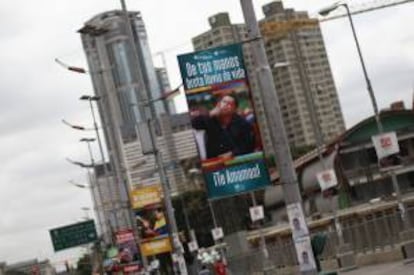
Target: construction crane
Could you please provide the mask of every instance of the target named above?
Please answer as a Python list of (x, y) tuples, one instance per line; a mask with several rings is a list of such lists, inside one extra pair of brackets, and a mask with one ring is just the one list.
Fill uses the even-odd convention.
[[(351, 14), (354, 15), (373, 11), (391, 7), (404, 4), (408, 4), (412, 2), (414, 2), (414, 0), (373, 0), (375, 1), (370, 1), (358, 4), (359, 5), (350, 5)], [(330, 16), (320, 20), (322, 22), (336, 19), (348, 16), (345, 12), (341, 12), (341, 13)]]
[[(344, 12), (339, 11), (330, 16), (319, 20), (314, 18), (301, 19), (295, 18), (284, 20), (271, 20), (261, 23), (260, 26), (262, 35), (267, 39), (276, 39), (280, 38), (284, 36), (291, 31), (293, 31), (302, 28), (316, 26), (319, 22), (323, 22), (340, 18), (347, 16), (348, 15)], [(350, 5), (351, 14), (355, 15), (395, 6), (403, 4), (407, 4), (413, 2), (414, 0), (374, 0), (355, 5)]]

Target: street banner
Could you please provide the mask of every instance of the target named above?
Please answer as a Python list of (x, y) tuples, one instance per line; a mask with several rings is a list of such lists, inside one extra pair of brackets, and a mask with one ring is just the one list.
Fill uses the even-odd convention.
[(384, 171), (393, 169), (399, 167), (401, 164), (401, 158), (399, 154), (400, 151), (397, 136), (395, 132), (390, 132), (372, 136), (372, 139), (378, 159), (378, 163), (380, 170)]
[(137, 274), (141, 269), (142, 271), (142, 266), (141, 266), (138, 264), (127, 264), (129, 265), (124, 265), (122, 268), (123, 274)]
[(118, 248), (119, 254), (118, 252), (118, 257), (121, 264), (126, 264), (139, 260), (139, 253), (137, 244), (132, 229), (124, 229), (126, 230), (121, 230), (116, 232), (115, 234), (116, 244)]
[(264, 219), (264, 210), (262, 205), (257, 205), (259, 206), (250, 207), (249, 209), (250, 215), (252, 222), (255, 222)]
[(316, 270), (316, 265), (311, 245), (311, 241), (309, 237), (308, 236), (306, 237), (302, 237), (294, 240), (297, 255), (299, 264), (300, 271), (303, 272), (314, 270)]
[(296, 239), (304, 236), (308, 236), (309, 232), (305, 222), (304, 216), (301, 204), (299, 203), (295, 203), (287, 205), (287, 212), (290, 226), (292, 231), (293, 239)]
[(198, 250), (199, 249), (197, 241), (190, 241), (192, 242), (188, 242), (188, 249), (190, 252), (194, 252)]
[(147, 256), (152, 256), (164, 253), (168, 253), (172, 251), (172, 248), (170, 238), (166, 237), (167, 238), (163, 238), (150, 241), (146, 242), (142, 242), (140, 246), (142, 255)]
[(150, 205), (159, 204), (161, 203), (161, 186), (157, 184), (158, 185), (153, 185), (137, 188), (132, 190), (131, 193), (131, 203), (132, 209), (140, 209)]
[(334, 170), (333, 169), (330, 169), (317, 173), (317, 180), (320, 186), (322, 192), (329, 189), (334, 187), (338, 185), (336, 174)]
[(201, 166), (206, 180), (209, 199), (215, 199), (230, 196), (266, 187), (270, 181), (264, 158), (262, 142), (251, 97), (251, 92), (244, 64), (241, 43), (177, 56), (184, 85), (194, 135), (201, 161)]
[(134, 209), (136, 223), (140, 237), (140, 245), (141, 253), (145, 256), (156, 255), (162, 253), (171, 252), (171, 244), (167, 221), (161, 194), (162, 194), (160, 185), (152, 185), (134, 189), (131, 195), (132, 201), (132, 205)]
[(213, 228), (211, 231), (214, 242), (215, 241), (221, 240), (224, 236), (223, 229), (220, 227), (216, 227), (218, 228)]
[(168, 230), (168, 226), (163, 207), (160, 205), (155, 205), (154, 207), (141, 209), (135, 212), (135, 215), (138, 228), (140, 232), (141, 240), (145, 241), (149, 241), (155, 238), (168, 237), (169, 232)]

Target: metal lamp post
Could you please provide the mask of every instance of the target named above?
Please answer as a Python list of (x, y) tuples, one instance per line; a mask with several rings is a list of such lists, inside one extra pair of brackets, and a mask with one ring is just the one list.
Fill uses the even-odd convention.
[[(93, 198), (95, 198), (95, 195), (93, 189), (95, 188), (97, 189), (97, 193), (99, 196), (99, 200), (101, 204), (103, 214), (105, 213), (103, 201), (104, 197), (102, 190), (97, 184), (97, 179), (94, 184), (93, 181), (92, 176), (88, 169), (88, 174), (91, 185), (90, 185)], [(96, 166), (92, 151), (91, 144), (91, 143), (96, 141), (96, 139), (94, 138), (82, 138), (81, 137), (80, 142), (86, 142), (92, 167), (94, 170)], [(111, 226), (108, 220), (106, 219), (104, 214), (104, 219), (105, 225), (109, 231), (109, 236), (103, 235), (106, 237), (105, 240), (106, 243), (111, 243), (111, 237), (112, 233), (111, 230)], [(103, 223), (99, 216), (99, 211), (97, 211), (98, 219), (99, 222), (103, 232), (104, 232), (103, 227)], [(99, 204), (95, 201), (97, 210), (99, 209)]]
[[(273, 79), (271, 68), (268, 62), (265, 49), (264, 44), (257, 21), (253, 5), (252, 0), (240, 0), (241, 5), (247, 28), (248, 37), (251, 41), (251, 47), (256, 67), (256, 74), (258, 79), (260, 95), (264, 104), (265, 114), (270, 130), (270, 135), (274, 149), (277, 166), (279, 171), (286, 205), (297, 205), (300, 209), (300, 218), (304, 220), (301, 194), (299, 188), (298, 181), (291, 154), (288, 140), (282, 117), (278, 96)], [(302, 263), (301, 268), (301, 274), (317, 274), (316, 266), (306, 268)], [(304, 234), (303, 239), (306, 246), (310, 246), (310, 241), (309, 234)], [(307, 253), (311, 257), (313, 257), (313, 253), (310, 249)], [(302, 252), (296, 247), (298, 254)], [(305, 221), (304, 227), (307, 229), (307, 225)]]
[[(187, 275), (188, 273), (183, 253), (183, 248), (178, 236), (178, 230), (170, 193), (171, 191), (170, 185), (168, 180), (163, 162), (161, 152), (157, 149), (154, 125), (152, 122), (156, 115), (155, 108), (150, 91), (144, 85), (141, 89), (141, 95), (144, 102), (148, 102), (147, 108), (149, 109), (149, 114), (145, 118), (147, 121), (147, 129), (149, 132), (153, 151), (160, 174), (161, 184), (163, 191), (168, 220), (172, 236), (174, 251), (177, 257), (178, 270), (174, 270), (176, 274)], [(126, 5), (125, 0), (121, 0), (122, 10), (124, 14), (128, 37), (131, 44), (135, 64), (138, 65), (139, 61), (138, 53), (134, 41), (134, 36), (129, 16)], [(143, 80), (143, 77), (140, 70), (138, 70), (138, 77)]]
[[(372, 86), (370, 81), (362, 54), (360, 46), (358, 39), (349, 7), (346, 3), (337, 3), (333, 5), (322, 9), (318, 12), (321, 16), (325, 16), (338, 8), (342, 6), (345, 7), (352, 31), (353, 37), (355, 42), (364, 76), (373, 109), (378, 130), (380, 134), (384, 132), (384, 129), (381, 121), (377, 103)], [(394, 171), (390, 171), (390, 175), (397, 200), (399, 208), (400, 208), (402, 221), (403, 221), (404, 229), (408, 229), (410, 227), (410, 223), (408, 218), (406, 214), (406, 208), (402, 200), (400, 188), (398, 182), (397, 177)]]
[[(82, 188), (91, 188), (91, 194), (95, 204), (96, 209), (98, 209), (98, 203), (96, 199), (96, 197), (93, 191), (93, 188), (98, 188), (97, 193), (99, 197), (99, 199), (102, 205), (102, 210), (104, 213), (103, 204), (103, 196), (101, 188), (98, 187), (96, 183), (94, 185), (93, 180), (91, 173), (89, 169), (93, 169), (96, 167), (92, 152), (92, 149), (90, 143), (94, 142), (96, 138), (81, 138), (79, 142), (83, 142), (87, 143), (88, 149), (89, 154), (91, 163), (84, 163), (79, 161), (75, 161), (69, 158), (65, 159), (70, 163), (87, 169), (88, 177), (90, 184), (89, 186), (78, 184), (72, 181), (70, 181), (70, 183), (77, 187)], [(105, 222), (107, 227), (109, 231), (109, 237), (105, 239), (106, 244), (107, 243), (111, 243), (111, 236), (112, 232), (110, 223), (105, 218)], [(103, 233), (103, 224), (101, 220), (98, 215), (98, 219), (99, 223)]]
[[(82, 95), (79, 99), (83, 101), (88, 101), (93, 121), (94, 129), (99, 148), (101, 160), (103, 167), (105, 177), (107, 186), (111, 193), (112, 194), (114, 194), (113, 186), (110, 181), (109, 176), (108, 166), (106, 164), (105, 156), (103, 148), (102, 141), (100, 135), (94, 108), (93, 102), (97, 103), (100, 99), (100, 97), (98, 96), (92, 95)], [(118, 228), (118, 222), (116, 216), (114, 220), (115, 224), (115, 228)], [(116, 203), (114, 201), (112, 195), (111, 197), (111, 201), (112, 205), (116, 207)]]
[(327, 15), (341, 6), (345, 7), (350, 24), (358, 53), (363, 72), (367, 87), (368, 92), (371, 99), (371, 102), (374, 110), (375, 116), (376, 121), (379, 132), (383, 132), (383, 127), (380, 120), (378, 108), (376, 100), (370, 80), (368, 76), (367, 70), (365, 64), (362, 54), (358, 38), (357, 37), (353, 21), (349, 7), (346, 3), (337, 3), (333, 5), (322, 9), (318, 12), (322, 17)]

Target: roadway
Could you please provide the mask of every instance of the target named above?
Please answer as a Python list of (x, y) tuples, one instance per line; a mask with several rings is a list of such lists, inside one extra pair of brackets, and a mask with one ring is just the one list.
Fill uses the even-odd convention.
[(351, 271), (346, 272), (342, 272), (339, 274), (348, 275), (358, 275), (362, 274), (365, 275), (410, 275), (414, 274), (414, 263), (409, 264), (405, 265), (401, 262), (394, 262), (396, 263), (392, 263), (377, 265), (367, 266), (356, 269)]

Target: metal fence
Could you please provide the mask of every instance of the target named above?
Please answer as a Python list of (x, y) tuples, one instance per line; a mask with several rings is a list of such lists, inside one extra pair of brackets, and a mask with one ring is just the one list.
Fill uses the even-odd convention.
[[(399, 234), (404, 230), (402, 219), (399, 211), (394, 209), (388, 209), (373, 213), (361, 214), (341, 222), (344, 242), (351, 245), (355, 254), (360, 254), (375, 253), (381, 251), (389, 250), (397, 247), (402, 240)], [(267, 268), (272, 269), (266, 274), (281, 274), (275, 271), (291, 267), (298, 265), (293, 242), (291, 238), (285, 238), (277, 237), (271, 242), (266, 243), (269, 254), (269, 260), (265, 261), (262, 251), (257, 248), (253, 248), (247, 253), (235, 255), (227, 259), (229, 268), (232, 274), (242, 275), (263, 274), (263, 270)], [(311, 235), (323, 233), (327, 236), (325, 247), (323, 252), (318, 259), (325, 260), (336, 259), (337, 250), (339, 243), (338, 235), (332, 224), (330, 226), (316, 231), (312, 231)], [(414, 229), (414, 208), (407, 209), (407, 215), (410, 221), (411, 229)]]

